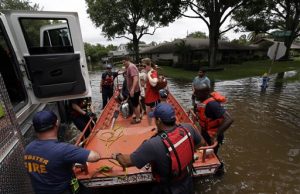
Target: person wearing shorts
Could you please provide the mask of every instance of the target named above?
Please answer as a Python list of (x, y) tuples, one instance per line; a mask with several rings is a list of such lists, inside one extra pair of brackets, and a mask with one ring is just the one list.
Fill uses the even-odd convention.
[(141, 122), (141, 118), (139, 100), (140, 93), (139, 80), (139, 73), (138, 68), (134, 64), (130, 62), (130, 58), (127, 56), (126, 55), (123, 59), (123, 63), (126, 69), (126, 73), (127, 77), (126, 76), (128, 90), (130, 95), (130, 99), (134, 108), (135, 117), (131, 122), (131, 124), (136, 124)]
[[(159, 93), (157, 89), (154, 87), (157, 85), (158, 79), (158, 74), (155, 68), (155, 64), (153, 63), (152, 62), (150, 58), (145, 58), (143, 59), (142, 60), (142, 64), (145, 65), (145, 69), (147, 73), (146, 89), (145, 94), (145, 99), (146, 109), (147, 113), (151, 112), (156, 106), (159, 102)], [(150, 126), (153, 119), (148, 116), (148, 122)]]

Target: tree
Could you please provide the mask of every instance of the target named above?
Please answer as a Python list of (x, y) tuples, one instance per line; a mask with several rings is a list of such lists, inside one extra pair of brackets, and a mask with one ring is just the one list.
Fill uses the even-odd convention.
[(247, 2), (247, 0), (186, 0), (182, 2), (185, 8), (187, 6), (197, 15), (186, 15), (185, 13), (181, 14), (186, 17), (193, 18), (199, 18), (204, 21), (208, 28), (209, 32), (209, 66), (216, 66), (216, 61), (218, 46), (218, 41), (221, 35), (235, 27), (234, 25), (230, 25), (225, 28), (225, 30), (221, 31), (221, 27), (233, 12)]
[(106, 49), (110, 51), (116, 50), (117, 48), (117, 46), (110, 44), (106, 46)]
[(0, 3), (0, 10), (4, 9), (7, 10), (31, 10), (35, 11), (39, 10), (39, 5), (37, 4), (30, 5), (31, 2), (27, 0), (1, 0)]
[(229, 38), (223, 34), (219, 37), (219, 40), (225, 41), (229, 41)]
[(178, 56), (178, 65), (182, 67), (185, 67), (186, 69), (190, 69), (192, 65), (192, 57), (191, 46), (186, 44), (185, 40), (179, 39), (175, 42), (178, 42), (174, 45), (176, 46), (176, 50), (175, 52)]
[(88, 55), (91, 59), (91, 62), (94, 63), (96, 63), (100, 61), (101, 59), (102, 58), (107, 56), (109, 51), (114, 50), (118, 47), (111, 45), (106, 46), (99, 44), (93, 45), (89, 43), (84, 43), (85, 53), (87, 57)]
[(233, 41), (230, 42), (238, 44), (247, 45), (249, 44), (249, 42), (246, 35), (245, 34), (241, 35), (238, 39), (231, 40)]
[(139, 47), (138, 47), (140, 39), (145, 35), (153, 35), (158, 27), (162, 27), (167, 25), (180, 15), (180, 9), (181, 7), (180, 0), (146, 0), (148, 1), (140, 0), (86, 0), (87, 5), (88, 7), (87, 11), (91, 19), (97, 27), (102, 27), (102, 30), (107, 38), (119, 38), (123, 37), (131, 41), (133, 45), (133, 49), (135, 54), (135, 59), (138, 63), (139, 55)]
[(153, 41), (148, 44), (152, 46), (157, 46), (158, 45), (157, 42)]
[(242, 30), (246, 30), (251, 31), (256, 33), (254, 34), (264, 33), (268, 33), (272, 30), (277, 30), (286, 31), (291, 34), (284, 37), (283, 39), (287, 48), (285, 56), (287, 60), (289, 57), (290, 49), (291, 45), (296, 38), (300, 36), (300, 0), (254, 0), (251, 4), (244, 6), (240, 7), (235, 13), (233, 17), (239, 24), (239, 26)]
[(262, 39), (263, 38), (271, 38), (269, 37), (271, 36), (266, 33), (257, 33), (253, 31), (254, 32), (250, 32), (247, 37), (247, 41), (248, 40), (251, 42), (255, 42)]
[(187, 38), (196, 38), (203, 39), (207, 39), (208, 37), (205, 32), (197, 31), (192, 33), (191, 33), (187, 35)]

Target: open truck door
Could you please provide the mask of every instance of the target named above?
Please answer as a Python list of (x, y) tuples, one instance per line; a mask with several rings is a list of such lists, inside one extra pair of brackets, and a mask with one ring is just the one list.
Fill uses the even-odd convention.
[(1, 11), (1, 19), (14, 48), (17, 60), (20, 66), (21, 74), (25, 85), (29, 100), (34, 104), (91, 96), (91, 91), (87, 66), (79, 21), (77, 13), (53, 12), (12, 11)]

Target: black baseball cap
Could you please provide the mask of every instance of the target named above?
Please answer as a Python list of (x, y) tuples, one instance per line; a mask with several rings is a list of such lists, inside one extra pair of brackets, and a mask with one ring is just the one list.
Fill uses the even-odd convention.
[(54, 112), (50, 111), (41, 111), (36, 113), (32, 121), (33, 121), (33, 125), (36, 132), (43, 132), (48, 130), (54, 127), (57, 121), (57, 117)]

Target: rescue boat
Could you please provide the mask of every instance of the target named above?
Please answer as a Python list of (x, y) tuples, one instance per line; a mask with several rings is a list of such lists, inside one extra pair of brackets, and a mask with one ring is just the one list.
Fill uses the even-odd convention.
[[(75, 165), (74, 169), (74, 173), (76, 177), (85, 187), (92, 188), (107, 187), (121, 185), (137, 184), (155, 182), (154, 178), (152, 174), (150, 165), (147, 165), (141, 169), (134, 167), (123, 169), (116, 160), (111, 158), (111, 153), (119, 153), (130, 154), (144, 141), (157, 133), (154, 122), (150, 127), (145, 114), (139, 124), (131, 124), (132, 117), (124, 118), (119, 112), (120, 105), (115, 99), (119, 92), (115, 92), (113, 97), (110, 100), (106, 106), (95, 124), (89, 137), (85, 138), (83, 133), (91, 128), (89, 124), (93, 121), (91, 120), (75, 144), (85, 147), (87, 149), (97, 151), (100, 155), (102, 159), (95, 163), (88, 163), (84, 165)], [(196, 177), (214, 174), (220, 165), (220, 162), (212, 150), (215, 145), (211, 146), (201, 147), (197, 149), (194, 155), (195, 161), (193, 165), (194, 167), (193, 176)], [(167, 101), (169, 103), (175, 108), (177, 123), (189, 123), (196, 129), (198, 129), (195, 122), (195, 114), (190, 109), (187, 113), (171, 93), (169, 93)]]

